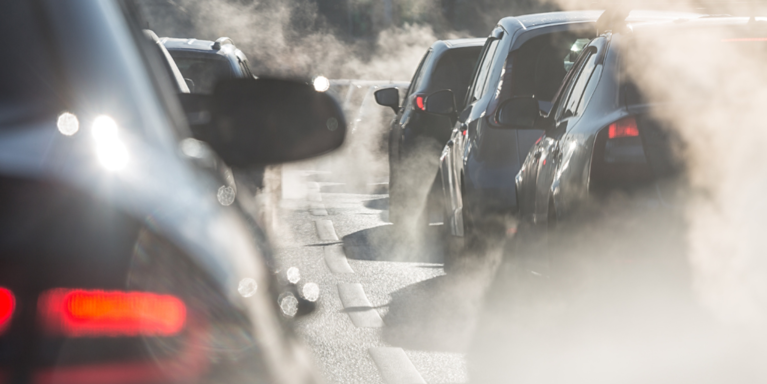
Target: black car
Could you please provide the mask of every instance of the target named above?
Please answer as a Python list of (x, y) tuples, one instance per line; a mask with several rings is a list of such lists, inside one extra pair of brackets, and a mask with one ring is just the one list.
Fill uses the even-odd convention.
[[(526, 154), (544, 132), (539, 130), (499, 129), (496, 117), (501, 104), (517, 98), (532, 98), (544, 114), (550, 110), (555, 93), (582, 48), (595, 35), (595, 23), (602, 11), (571, 11), (526, 15), (501, 19), (489, 37), (485, 46), (463, 109), (459, 109), (458, 121), (450, 139), (442, 152), (440, 163), (444, 193), (446, 223), (454, 236), (477, 235), (502, 235), (504, 217), (518, 210), (514, 177), (519, 170)], [(449, 95), (437, 94), (427, 97), (426, 110), (455, 115), (449, 107)], [(639, 12), (632, 16), (632, 20), (654, 20), (679, 18), (681, 14), (656, 12)], [(446, 99), (448, 104), (437, 102)]]
[[(704, 101), (710, 96), (695, 90), (704, 88), (688, 82), (666, 83), (654, 95), (648, 94), (629, 75), (628, 68), (637, 63), (636, 41), (664, 38), (664, 52), (671, 50), (694, 52), (688, 61), (699, 73), (700, 81), (728, 74), (704, 72), (708, 54), (727, 44), (739, 44), (757, 54), (764, 51), (764, 29), (761, 21), (749, 23), (749, 18), (725, 17), (700, 17), (676, 22), (660, 22), (632, 25), (631, 29), (622, 28), (625, 22), (596, 38), (587, 45), (562, 87), (550, 114), (535, 121), (537, 112), (519, 103), (518, 116), (505, 115), (504, 105), (498, 117), (502, 124), (545, 130), (544, 136), (529, 152), (515, 180), (518, 191), (520, 221), (525, 234), (544, 232), (557, 223), (591, 206), (599, 207), (616, 195), (642, 197), (638, 209), (673, 206), (674, 180), (683, 175), (686, 167), (680, 151), (686, 145), (667, 123), (671, 119), (659, 120), (660, 111), (675, 111), (676, 115), (701, 114), (699, 101)], [(684, 100), (674, 99), (672, 95), (687, 92)], [(642, 72), (646, 77), (650, 70), (662, 71), (657, 65)], [(735, 115), (740, 111), (723, 109)]]
[(247, 58), (242, 51), (238, 49), (230, 38), (222, 37), (214, 41), (202, 40), (191, 38), (179, 38), (163, 37), (159, 39), (173, 58), (182, 74), (187, 81), (191, 92), (207, 94), (212, 92), (215, 85), (220, 79), (229, 78), (253, 78)]
[(415, 73), (403, 100), (400, 106), (399, 93), (396, 88), (385, 88), (375, 92), (376, 100), (380, 105), (391, 107), (397, 114), (392, 124), (389, 140), (389, 163), (390, 167), (389, 184), (389, 220), (396, 224), (413, 221), (420, 217), (427, 221), (429, 220), (427, 200), (434, 202), (434, 197), (441, 198), (437, 169), (437, 160), (441, 149), (449, 139), (454, 118), (425, 113), (425, 95), (440, 90), (452, 90), (457, 96), (456, 100), (462, 101), (471, 80), (471, 74), (475, 66), (485, 40), (481, 38), (436, 41), (424, 56)]
[[(0, 61), (0, 294), (0, 381), (16, 383), (155, 383), (318, 382), (316, 374), (277, 301), (282, 288), (265, 265), (263, 256), (271, 251), (265, 242), (255, 239), (241, 209), (209, 186), (220, 185), (215, 172), (197, 161), (206, 157), (201, 139), (232, 167), (304, 158), (342, 145), (345, 124), (339, 106), (327, 95), (316, 92), (310, 83), (264, 79), (231, 79), (218, 85), (212, 96), (177, 94), (158, 49), (143, 35), (136, 5), (130, 1), (87, 2), (34, 0), (3, 3), (0, 28), (14, 57)], [(201, 109), (186, 112), (208, 115), (209, 121), (199, 136), (192, 136), (178, 99), (196, 98)]]

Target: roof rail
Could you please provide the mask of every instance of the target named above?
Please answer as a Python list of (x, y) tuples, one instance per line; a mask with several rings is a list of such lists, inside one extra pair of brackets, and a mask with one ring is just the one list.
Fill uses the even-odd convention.
[(211, 48), (215, 50), (219, 50), (224, 45), (234, 45), (234, 43), (232, 39), (228, 37), (220, 37), (212, 44)]

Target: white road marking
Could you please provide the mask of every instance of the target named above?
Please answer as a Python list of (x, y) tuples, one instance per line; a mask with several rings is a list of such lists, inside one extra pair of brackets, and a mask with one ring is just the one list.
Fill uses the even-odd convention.
[(375, 347), (368, 350), (368, 351), (378, 368), (381, 375), (386, 383), (393, 384), (424, 384), (426, 383), (405, 353), (403, 349), (392, 347)]
[(354, 273), (354, 272), (350, 266), (343, 250), (343, 246), (339, 244), (324, 247), (324, 259), (331, 272), (335, 274)]
[(383, 321), (378, 311), (374, 309), (365, 294), (362, 285), (358, 283), (339, 283), (337, 287), (341, 301), (350, 318), (356, 327), (365, 328), (379, 328), (383, 326)]
[(321, 241), (340, 241), (334, 229), (333, 224), (331, 220), (315, 220), (316, 231), (318, 236)]
[(328, 213), (323, 204), (319, 202), (311, 202), (310, 205), (310, 213), (315, 216), (326, 216), (329, 214)]

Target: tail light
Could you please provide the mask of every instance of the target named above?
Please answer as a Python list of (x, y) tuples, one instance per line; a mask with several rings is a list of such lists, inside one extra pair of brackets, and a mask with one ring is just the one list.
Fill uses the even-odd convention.
[(629, 116), (611, 124), (608, 127), (608, 138), (613, 139), (627, 137), (639, 137), (639, 132), (636, 120), (633, 116)]
[(7, 329), (10, 323), (13, 313), (15, 309), (15, 298), (12, 292), (5, 288), (0, 287), (0, 336)]
[(424, 96), (420, 95), (417, 95), (415, 98), (415, 104), (418, 110), (425, 111), (425, 100)]
[(648, 166), (637, 120), (635, 116), (628, 116), (610, 124), (598, 134), (595, 142), (590, 175), (590, 187), (593, 192), (603, 192), (618, 188), (622, 189), (631, 188), (642, 185), (652, 179), (652, 175)]
[(186, 306), (181, 300), (173, 296), (142, 292), (133, 292), (67, 289), (55, 289), (46, 292), (41, 296), (38, 304), (43, 327), (47, 333), (69, 337), (164, 336), (173, 336), (183, 329), (186, 319)]

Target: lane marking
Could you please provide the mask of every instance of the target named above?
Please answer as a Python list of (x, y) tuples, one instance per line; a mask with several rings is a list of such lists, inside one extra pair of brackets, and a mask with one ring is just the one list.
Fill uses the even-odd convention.
[(374, 309), (365, 294), (362, 285), (358, 283), (338, 283), (338, 288), (339, 296), (346, 311), (355, 326), (361, 328), (379, 328), (383, 326), (383, 321), (378, 311)]
[(354, 273), (354, 272), (349, 264), (341, 244), (337, 244), (324, 247), (324, 259), (331, 272), (335, 274)]
[(386, 383), (393, 384), (427, 384), (405, 353), (403, 349), (392, 347), (375, 347), (369, 349), (368, 352), (377, 366), (382, 377)]
[(317, 202), (311, 202), (310, 205), (310, 213), (315, 216), (327, 216), (328, 214), (327, 210), (325, 209), (324, 204)]
[(318, 236), (321, 241), (339, 241), (339, 238), (336, 233), (334, 229), (333, 224), (331, 220), (315, 220), (316, 231)]

